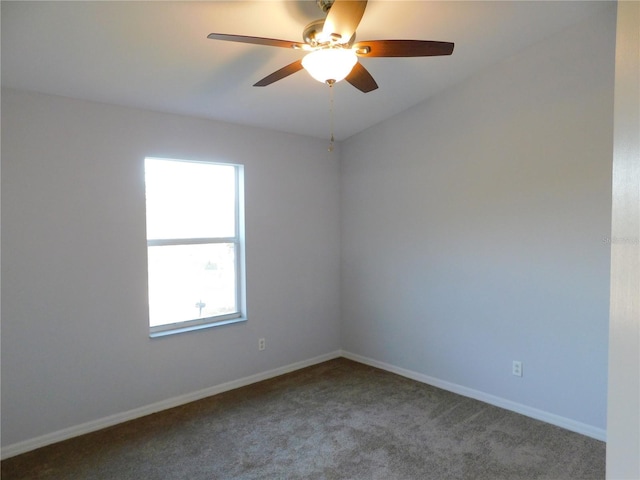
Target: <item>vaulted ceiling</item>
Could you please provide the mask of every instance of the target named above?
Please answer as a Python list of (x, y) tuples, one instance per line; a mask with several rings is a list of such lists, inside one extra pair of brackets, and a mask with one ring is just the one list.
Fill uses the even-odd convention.
[[(260, 1), (171, 2), (107, 1), (87, 2), (33, 1), (1, 1), (2, 85), (7, 87), (206, 118), (324, 138), (329, 132), (329, 88), (302, 71), (266, 87), (252, 87), (256, 81), (303, 56), (299, 50), (209, 40), (206, 35), (215, 32), (301, 41), (305, 24), (324, 16), (314, 1)], [(377, 90), (365, 94), (343, 81), (334, 86), (335, 139), (344, 139), (429, 98), (436, 93), (601, 10), (608, 2), (582, 1), (414, 1), (370, 0), (357, 31), (357, 40), (392, 39), (413, 39), (455, 42), (455, 49), (452, 56), (416, 58), (367, 58), (360, 60), (380, 85)]]

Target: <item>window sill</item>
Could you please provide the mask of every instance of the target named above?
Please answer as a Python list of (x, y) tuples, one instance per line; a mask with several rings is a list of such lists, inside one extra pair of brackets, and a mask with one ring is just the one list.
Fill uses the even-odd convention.
[(229, 319), (219, 321), (188, 326), (175, 328), (164, 330), (152, 332), (149, 333), (150, 338), (156, 338), (168, 336), (177, 334), (190, 332), (221, 326), (242, 322), (246, 322), (248, 320), (244, 317), (237, 318)]

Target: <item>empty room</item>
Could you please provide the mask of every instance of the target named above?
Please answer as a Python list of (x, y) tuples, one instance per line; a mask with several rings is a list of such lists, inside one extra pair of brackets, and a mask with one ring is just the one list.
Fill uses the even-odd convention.
[(306, 1), (127, 2), (1, 1), (2, 131), (1, 423), (2, 478), (77, 479), (373, 479), (640, 479), (639, 187), (638, 116), (640, 1), (386, 1), (312, 0)]

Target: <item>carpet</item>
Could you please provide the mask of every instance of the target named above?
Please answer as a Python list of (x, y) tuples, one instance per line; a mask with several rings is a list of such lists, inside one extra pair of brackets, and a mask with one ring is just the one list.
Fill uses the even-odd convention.
[(605, 479), (605, 443), (496, 407), (346, 359), (340, 358), (294, 372), (52, 445), (5, 460), (1, 465), (2, 479), (108, 480), (229, 479), (337, 479), (433, 480), (455, 479), (492, 480), (577, 479)]

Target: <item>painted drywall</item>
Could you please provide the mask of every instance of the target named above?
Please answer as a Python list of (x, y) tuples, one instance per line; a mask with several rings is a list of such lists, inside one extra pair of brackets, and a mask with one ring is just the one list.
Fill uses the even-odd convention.
[[(326, 141), (294, 135), (12, 90), (2, 91), (2, 444), (11, 445), (99, 419), (332, 352), (339, 348), (339, 170), (337, 155), (328, 155)], [(195, 159), (245, 164), (246, 245), (248, 304), (248, 322), (156, 339), (149, 339), (147, 296), (143, 161), (146, 156)], [(267, 350), (258, 352), (258, 338), (266, 338)]]
[[(261, 130), (3, 89), (2, 167), (3, 275), (2, 308), (3, 446), (250, 376), (335, 350), (339, 346), (338, 177), (336, 157), (328, 157), (324, 141)], [(342, 345), (351, 352), (589, 424), (604, 429), (609, 251), (613, 31), (615, 23), (610, 12), (547, 43), (540, 44), (384, 124), (364, 132), (342, 146), (343, 312)], [(146, 154), (239, 162), (247, 165), (247, 245), (249, 288), (249, 323), (156, 340), (147, 339), (142, 160)], [(513, 358), (524, 362), (524, 378), (509, 375)], [(267, 337), (267, 351), (257, 352), (258, 337)]]
[(609, 352), (609, 370), (607, 468), (607, 478), (613, 480), (640, 478), (640, 2), (623, 1), (618, 3), (616, 59), (613, 182), (611, 278), (611, 298)]
[[(341, 209), (342, 319), (343, 349), (355, 355), (556, 416), (604, 435), (606, 424), (611, 184), (615, 27), (614, 4), (599, 15), (482, 72), (434, 98), (342, 143)], [(512, 360), (523, 362), (523, 377), (512, 376)]]

